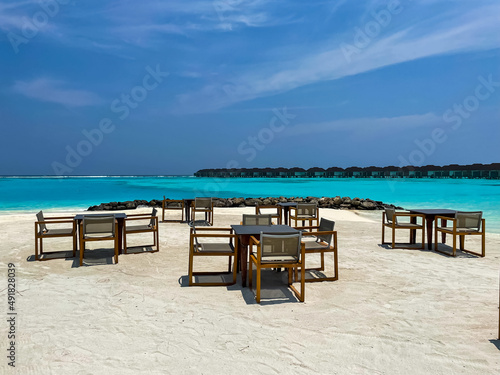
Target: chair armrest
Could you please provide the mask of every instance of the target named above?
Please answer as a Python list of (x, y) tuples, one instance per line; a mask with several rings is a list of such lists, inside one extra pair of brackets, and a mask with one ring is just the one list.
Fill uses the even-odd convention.
[(438, 224), (438, 220), (441, 219), (441, 225), (443, 220), (451, 221), (454, 224), (449, 228), (456, 227), (457, 222), (455, 218), (444, 216), (436, 215), (435, 218), (435, 225), (437, 228)]
[(214, 234), (210, 233), (200, 234), (196, 233), (196, 234), (191, 233), (191, 236), (194, 238), (234, 238), (238, 236), (234, 234)]
[(249, 246), (252, 246), (254, 244), (258, 246), (260, 246), (260, 241), (256, 239), (256, 237), (254, 236), (250, 236)]
[(57, 217), (44, 217), (45, 222), (46, 221), (53, 220), (74, 220), (74, 216), (59, 216)]
[(327, 235), (331, 234), (335, 236), (337, 235), (337, 231), (333, 230), (335, 231), (324, 231), (308, 232), (304, 232), (303, 231), (302, 236), (310, 236), (323, 235)]
[(396, 212), (395, 214), (394, 212), (394, 216), (409, 217), (419, 217), (424, 218), (425, 216), (426, 215), (414, 213), (407, 213), (399, 212), (401, 213)]
[(69, 223), (73, 223), (76, 221), (74, 220), (56, 220), (50, 221), (44, 220), (46, 221), (36, 221), (35, 224), (52, 224)]
[(317, 226), (307, 226), (301, 227), (303, 226), (297, 227), (293, 227), (296, 229), (302, 230), (303, 229), (318, 229), (319, 227), (319, 225), (315, 225)]
[[(207, 227), (197, 227), (196, 230), (197, 232), (202, 231), (228, 231), (232, 232), (234, 230), (231, 228), (225, 228)], [(191, 230), (193, 229), (191, 226)]]
[(135, 217), (128, 217), (123, 220), (127, 221), (131, 221), (144, 220), (149, 220), (153, 218), (157, 218), (157, 216), (153, 216), (149, 215), (149, 216), (146, 215), (142, 216), (142, 214), (139, 218), (139, 216)]

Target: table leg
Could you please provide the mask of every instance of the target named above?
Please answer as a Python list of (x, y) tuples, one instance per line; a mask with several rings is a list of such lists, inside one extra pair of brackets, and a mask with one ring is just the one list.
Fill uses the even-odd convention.
[[(410, 232), (410, 244), (415, 244), (416, 242), (416, 231), (415, 229), (411, 229)], [(416, 217), (412, 217), (411, 216), (410, 221), (412, 224), (416, 224), (417, 223), (417, 219)]]
[(287, 206), (285, 206), (283, 207), (284, 211), (284, 221), (285, 225), (290, 225), (289, 218), (289, 207)]
[(432, 237), (433, 225), (434, 217), (431, 217), (427, 216), (426, 218), (426, 222), (427, 240), (427, 246), (428, 250), (432, 250), (432, 242), (433, 244)]
[(184, 211), (185, 209), (185, 214), (186, 222), (189, 223), (191, 221), (190, 216), (190, 208), (191, 208), (190, 204), (185, 204)]
[(242, 286), (246, 288), (247, 282), (246, 284), (247, 278), (247, 266), (248, 252), (249, 236), (243, 235), (239, 237), (239, 242), (240, 264), (241, 274)]
[(119, 254), (122, 254), (123, 252), (123, 247), (122, 249), (123, 243), (123, 233), (124, 219), (117, 219), (118, 223), (118, 244)]

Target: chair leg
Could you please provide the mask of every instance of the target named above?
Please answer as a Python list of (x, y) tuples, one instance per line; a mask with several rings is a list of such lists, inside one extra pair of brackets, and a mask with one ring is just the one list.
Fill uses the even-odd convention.
[(193, 280), (193, 263), (194, 259), (192, 247), (190, 247), (188, 265), (188, 285), (191, 286), (193, 285), (192, 278)]
[[(421, 249), (425, 249), (425, 226), (423, 226), (422, 229), (422, 245)], [(416, 237), (416, 232), (415, 235)]]
[(303, 302), (305, 301), (305, 265), (306, 264), (302, 263), (301, 268), (301, 296), (300, 301)]
[(126, 254), (127, 254), (127, 237), (126, 230), (124, 230), (123, 235), (123, 253)]
[(395, 228), (392, 228), (392, 247), (394, 250), (395, 246), (395, 232), (396, 232)]
[(39, 260), (39, 248), (38, 244), (39, 238), (38, 239), (36, 224), (35, 226), (35, 260)]
[(83, 264), (83, 258), (85, 247), (85, 243), (81, 237), (80, 240), (80, 264), (78, 265), (82, 266)]
[(453, 256), (456, 257), (456, 236), (457, 236), (454, 232), (453, 237)]
[(115, 260), (115, 264), (118, 264), (118, 257), (119, 253), (118, 244), (118, 240), (116, 237), (114, 242), (115, 244), (115, 249), (114, 247), (115, 253), (115, 257), (114, 255)]
[(252, 260), (251, 256), (249, 261), (248, 278), (248, 284), (251, 291), (252, 289), (252, 279), (253, 274), (252, 267)]
[(257, 263), (256, 268), (257, 277), (256, 286), (256, 299), (257, 303), (260, 303), (261, 291), (261, 269)]
[(481, 236), (481, 250), (482, 248), (481, 256), (484, 257), (485, 257), (485, 234), (484, 229), (483, 227), (483, 232)]
[(77, 237), (76, 233), (74, 233), (73, 238), (73, 258), (77, 257), (76, 256), (77, 244)]

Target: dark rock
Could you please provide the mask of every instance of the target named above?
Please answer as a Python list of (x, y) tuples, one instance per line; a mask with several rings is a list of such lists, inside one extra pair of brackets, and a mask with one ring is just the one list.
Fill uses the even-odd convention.
[(362, 202), (361, 206), (363, 209), (372, 210), (373, 210), (377, 208), (377, 205), (373, 202), (366, 200), (363, 202)]

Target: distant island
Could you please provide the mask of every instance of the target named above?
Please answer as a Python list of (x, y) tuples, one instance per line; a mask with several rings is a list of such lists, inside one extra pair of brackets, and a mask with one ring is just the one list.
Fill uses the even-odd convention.
[(396, 167), (396, 166), (377, 167), (373, 166), (363, 168), (354, 166), (349, 168), (331, 167), (327, 169), (316, 167), (305, 169), (297, 167), (291, 168), (251, 168), (229, 169), (225, 168), (213, 169), (201, 169), (193, 174), (197, 177), (238, 178), (355, 178), (454, 178), (477, 179), (500, 179), (500, 163), (492, 163), (490, 164), (479, 164), (463, 165), (453, 164), (442, 166), (429, 165), (417, 167), (413, 166)]

